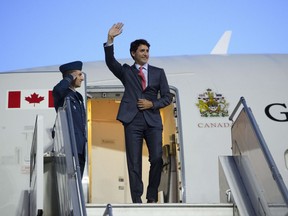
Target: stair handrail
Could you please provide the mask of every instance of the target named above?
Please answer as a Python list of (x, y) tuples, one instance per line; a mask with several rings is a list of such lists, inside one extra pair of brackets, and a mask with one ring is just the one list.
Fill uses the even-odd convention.
[(246, 99), (242, 96), (239, 101), (229, 118), (233, 123), (233, 118), (236, 113), (241, 105), (242, 104), (244, 109), (251, 123), (252, 128), (253, 128), (258, 139), (260, 144), (261, 149), (264, 155), (270, 169), (273, 177), (276, 183), (285, 202), (287, 206), (288, 204), (288, 191), (286, 186), (280, 173), (272, 156), (270, 152), (262, 134), (257, 124), (253, 114), (251, 108), (247, 106)]
[(79, 192), (80, 204), (82, 212), (81, 212), (83, 216), (87, 216), (85, 204), (84, 194), (83, 192), (81, 175), (79, 162), (76, 144), (76, 142), (74, 130), (74, 125), (73, 121), (71, 108), (70, 103), (70, 98), (66, 96), (65, 101), (64, 108), (67, 112), (67, 118), (71, 143), (72, 154), (73, 154), (75, 161), (76, 168), (78, 188)]
[(112, 211), (112, 205), (111, 204), (107, 204), (107, 205), (103, 214), (103, 216), (113, 216)]

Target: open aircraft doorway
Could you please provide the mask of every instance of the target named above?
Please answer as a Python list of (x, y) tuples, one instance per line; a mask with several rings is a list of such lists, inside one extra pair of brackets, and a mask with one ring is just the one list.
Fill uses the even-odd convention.
[[(119, 86), (91, 86), (86, 89), (88, 97), (87, 102), (88, 131), (88, 168), (89, 178), (88, 203), (106, 204), (107, 203), (120, 203), (118, 204), (132, 203), (130, 194), (128, 174), (126, 161), (125, 146), (124, 129), (122, 125), (116, 118), (121, 99), (122, 99), (124, 88)], [(176, 91), (170, 90), (174, 95), (173, 102), (168, 106), (161, 110), (161, 114), (163, 123), (163, 160), (164, 162), (161, 181), (159, 189), (159, 203), (175, 203), (182, 202), (182, 193), (181, 168), (179, 134), (177, 111)], [(148, 179), (149, 164), (148, 157), (148, 151), (144, 140), (143, 151), (143, 166), (142, 177), (144, 185), (144, 192), (142, 198), (144, 202), (146, 199), (146, 190)]]

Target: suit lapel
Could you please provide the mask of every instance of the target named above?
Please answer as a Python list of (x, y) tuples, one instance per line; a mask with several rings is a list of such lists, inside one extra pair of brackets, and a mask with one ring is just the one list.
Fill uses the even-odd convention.
[(150, 67), (149, 63), (148, 65), (148, 74), (147, 75), (148, 79), (148, 83), (147, 87), (150, 86), (151, 81), (153, 78), (153, 71), (152, 73), (153, 69), (154, 68)]

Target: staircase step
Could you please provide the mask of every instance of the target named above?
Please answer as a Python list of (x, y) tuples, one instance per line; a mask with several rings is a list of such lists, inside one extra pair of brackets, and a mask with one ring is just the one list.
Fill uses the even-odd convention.
[(109, 205), (103, 204), (86, 204), (87, 216), (104, 216), (105, 210), (108, 205), (111, 206), (113, 216), (157, 216), (213, 216), (233, 216), (233, 205), (231, 204), (172, 204), (168, 204), (163, 204), (107, 204)]

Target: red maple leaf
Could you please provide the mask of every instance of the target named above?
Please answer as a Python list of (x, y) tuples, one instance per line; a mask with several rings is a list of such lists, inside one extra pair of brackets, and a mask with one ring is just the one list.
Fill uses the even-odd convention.
[(44, 100), (44, 97), (40, 96), (34, 92), (34, 93), (29, 96), (30, 97), (25, 97), (25, 100), (29, 102), (30, 103), (34, 103), (34, 107), (36, 103), (39, 103)]

